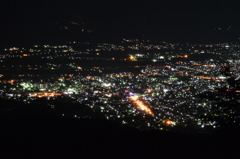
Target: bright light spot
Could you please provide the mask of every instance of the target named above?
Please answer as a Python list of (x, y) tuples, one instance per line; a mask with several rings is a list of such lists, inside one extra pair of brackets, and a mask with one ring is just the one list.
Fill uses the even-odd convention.
[(147, 89), (148, 94), (149, 93), (153, 91), (151, 89)]
[(102, 86), (109, 87), (111, 86), (111, 83), (103, 83)]
[(147, 113), (151, 115), (153, 115), (152, 111), (145, 105), (140, 101), (138, 96), (131, 96), (129, 97), (131, 101), (132, 100), (136, 106), (140, 109), (145, 111)]
[(167, 121), (164, 121), (166, 125), (176, 125), (176, 122), (169, 120), (165, 120)]
[(166, 122), (167, 125), (171, 125), (172, 123), (172, 121), (168, 120)]
[(167, 89), (163, 89), (164, 92), (167, 92), (169, 90)]
[(159, 59), (164, 59), (164, 56), (160, 56)]

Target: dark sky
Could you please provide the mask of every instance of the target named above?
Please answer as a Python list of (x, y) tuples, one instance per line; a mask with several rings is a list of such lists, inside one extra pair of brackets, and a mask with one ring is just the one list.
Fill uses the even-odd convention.
[[(78, 36), (78, 30), (72, 30), (71, 34), (63, 33), (59, 30), (59, 26), (68, 26), (70, 21), (74, 21), (80, 23), (84, 23), (81, 27), (95, 31), (94, 35), (100, 38), (111, 40), (117, 38), (127, 37), (132, 38), (145, 38), (160, 40), (164, 40), (176, 42), (186, 42), (197, 41), (201, 42), (237, 40), (240, 36), (239, 32), (240, 28), (240, 1), (223, 1), (219, 0), (213, 1), (200, 1), (194, 0), (190, 1), (182, 0), (168, 0), (164, 1), (158, 0), (139, 1), (135, 0), (109, 0), (67, 1), (23, 1), (3, 0), (0, 6), (1, 28), (1, 44), (13, 44), (21, 41), (26, 43), (31, 42), (47, 42), (53, 40), (61, 34), (70, 37), (66, 39), (70, 39), (75, 32)], [(230, 26), (232, 27), (228, 30), (226, 30)]]

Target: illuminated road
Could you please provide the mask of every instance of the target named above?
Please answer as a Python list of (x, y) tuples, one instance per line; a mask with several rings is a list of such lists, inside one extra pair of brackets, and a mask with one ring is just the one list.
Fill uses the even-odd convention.
[(153, 115), (152, 110), (151, 112), (150, 108), (147, 108), (149, 107), (145, 105), (141, 102), (143, 101), (140, 101), (138, 96), (131, 96), (129, 97), (130, 99), (134, 104), (135, 105), (140, 109), (144, 111), (148, 114)]

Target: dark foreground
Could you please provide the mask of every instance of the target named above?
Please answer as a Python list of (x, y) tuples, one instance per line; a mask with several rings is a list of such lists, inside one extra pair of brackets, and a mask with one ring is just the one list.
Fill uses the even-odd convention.
[(122, 126), (113, 122), (107, 121), (100, 119), (72, 119), (34, 116), (36, 117), (17, 116), (6, 112), (1, 114), (1, 140), (2, 141), (0, 155), (7, 159), (14, 158), (144, 158), (227, 158), (237, 158), (240, 156), (238, 150), (240, 143), (239, 130), (223, 130), (218, 133), (206, 136), (190, 135), (169, 132), (157, 131), (140, 131), (126, 126)]

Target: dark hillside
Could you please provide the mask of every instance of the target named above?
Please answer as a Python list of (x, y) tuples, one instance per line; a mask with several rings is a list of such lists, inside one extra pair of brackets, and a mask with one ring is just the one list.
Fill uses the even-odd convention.
[(229, 133), (229, 131), (222, 132), (211, 136), (195, 136), (176, 133), (157, 131), (147, 131), (141, 132), (133, 128), (122, 126), (113, 122), (107, 121), (100, 119), (83, 119), (45, 118), (36, 116), (36, 118), (21, 117), (15, 118), (11, 116), (11, 113), (1, 116), (1, 141), (3, 141), (1, 155), (4, 158), (80, 158), (99, 157), (101, 156), (107, 158), (127, 158), (132, 157), (137, 158), (139, 157), (176, 158), (207, 158), (218, 157), (223, 158), (236, 157), (239, 144), (239, 138), (236, 131)]

